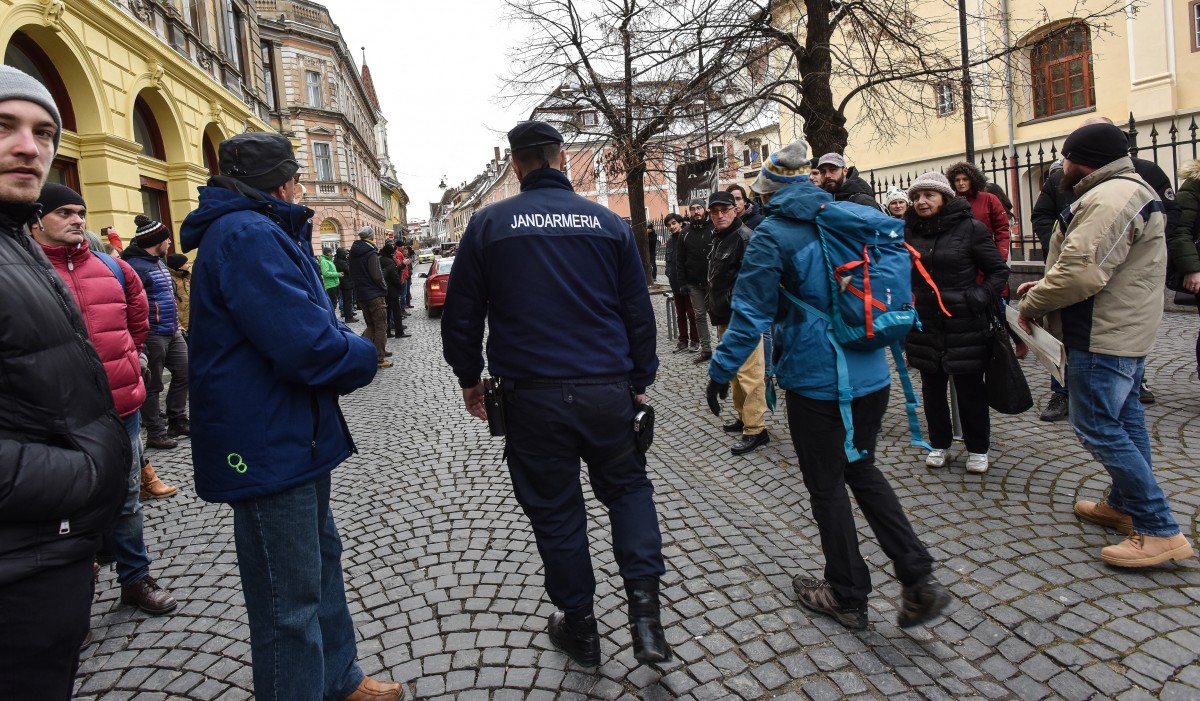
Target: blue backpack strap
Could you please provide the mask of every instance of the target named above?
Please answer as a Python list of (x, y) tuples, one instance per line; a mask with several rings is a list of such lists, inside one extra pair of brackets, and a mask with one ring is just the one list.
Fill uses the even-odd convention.
[(123, 273), (115, 259), (106, 253), (92, 250), (91, 252), (107, 266), (120, 283), (124, 292), (126, 288), (126, 282)]
[(855, 462), (868, 456), (867, 452), (858, 450), (854, 444), (854, 429), (851, 403), (853, 399), (852, 389), (849, 382), (849, 371), (843, 348), (836, 340), (830, 316), (792, 294), (781, 285), (782, 291), (786, 298), (798, 306), (827, 322), (826, 334), (835, 352), (838, 383), (838, 396), (839, 408), (846, 434), (844, 449), (848, 462)]
[(920, 403), (915, 394), (900, 345), (898, 341), (891, 344), (891, 350), (904, 392), (906, 413), (908, 418), (911, 439), (910, 444), (915, 447), (921, 447), (928, 451), (933, 449), (923, 438), (916, 410)]

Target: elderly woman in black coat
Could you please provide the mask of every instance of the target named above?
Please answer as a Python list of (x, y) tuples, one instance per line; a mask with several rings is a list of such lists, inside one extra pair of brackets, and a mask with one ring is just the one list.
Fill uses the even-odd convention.
[(1000, 294), (1010, 274), (986, 226), (974, 218), (969, 201), (956, 197), (946, 177), (934, 171), (918, 176), (908, 191), (912, 206), (906, 214), (906, 240), (917, 252), (936, 289), (930, 285), (915, 264), (913, 272), (913, 298), (922, 328), (911, 332), (905, 341), (908, 363), (921, 372), (924, 409), (929, 428), (931, 450), (926, 459), (926, 466), (939, 469), (951, 461), (952, 426), (947, 391), (950, 378), (954, 379), (967, 454), (966, 471), (983, 474), (989, 466), (990, 418), (983, 378), (990, 355), (990, 321), (997, 311)]

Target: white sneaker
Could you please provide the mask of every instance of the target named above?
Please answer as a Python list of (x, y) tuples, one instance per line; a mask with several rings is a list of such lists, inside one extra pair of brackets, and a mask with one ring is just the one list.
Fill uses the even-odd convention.
[(949, 449), (932, 449), (928, 454), (925, 461), (926, 466), (932, 468), (942, 468), (954, 457)]
[(970, 473), (982, 474), (987, 472), (989, 465), (989, 457), (987, 453), (980, 454), (974, 453), (968, 453), (966, 464), (966, 471)]

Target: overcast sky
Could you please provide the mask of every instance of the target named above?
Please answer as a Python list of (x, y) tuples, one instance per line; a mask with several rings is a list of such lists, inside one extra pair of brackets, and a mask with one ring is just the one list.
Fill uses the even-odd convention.
[(429, 219), (429, 202), (440, 200), (439, 182), (443, 175), (454, 186), (479, 174), (493, 155), (493, 146), (506, 147), (505, 132), (530, 112), (530, 104), (498, 105), (494, 98), (500, 91), (499, 75), (508, 64), (507, 49), (515, 34), (503, 19), (502, 0), (468, 0), (424, 2), (396, 2), (392, 0), (317, 0), (329, 9), (357, 63), (361, 64), (363, 47), (389, 131), (389, 154), (410, 201), (409, 218)]

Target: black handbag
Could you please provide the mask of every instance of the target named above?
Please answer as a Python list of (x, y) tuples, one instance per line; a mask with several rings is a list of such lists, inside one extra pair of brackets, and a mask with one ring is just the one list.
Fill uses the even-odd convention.
[(1005, 323), (994, 317), (991, 321), (991, 344), (988, 368), (985, 374), (985, 383), (988, 406), (1001, 413), (1013, 415), (1022, 413), (1033, 407), (1033, 399), (1023, 371), (1012, 347)]

